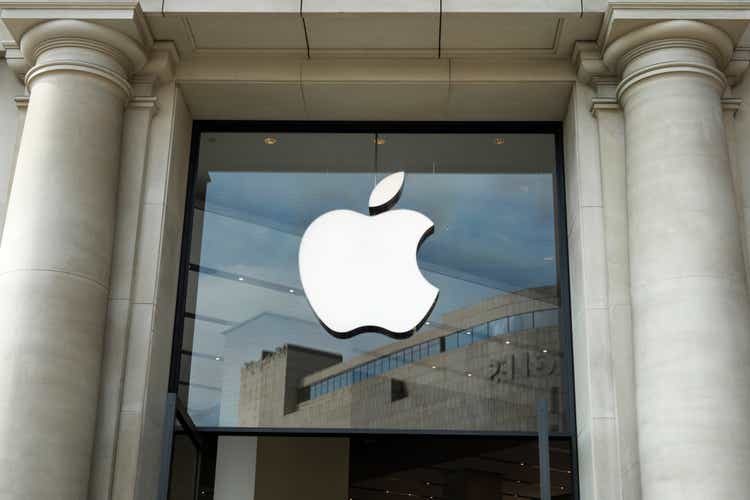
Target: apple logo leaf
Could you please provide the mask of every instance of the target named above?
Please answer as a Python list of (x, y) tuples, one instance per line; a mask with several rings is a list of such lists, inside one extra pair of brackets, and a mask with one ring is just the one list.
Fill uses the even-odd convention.
[(387, 176), (378, 183), (372, 191), (369, 200), (369, 211), (370, 215), (376, 215), (386, 211), (393, 207), (399, 200), (404, 185), (405, 173), (402, 171)]

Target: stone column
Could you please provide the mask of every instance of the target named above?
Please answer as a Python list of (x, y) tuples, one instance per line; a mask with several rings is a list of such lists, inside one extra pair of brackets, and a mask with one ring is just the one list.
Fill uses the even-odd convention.
[(715, 27), (692, 21), (667, 21), (642, 28), (617, 39), (605, 51), (604, 62), (622, 76), (616, 95), (624, 108), (626, 133), (628, 223), (640, 463), (644, 500), (680, 500), (747, 497), (750, 486), (750, 431), (750, 312), (737, 215), (722, 115), (721, 97), (727, 82), (721, 70), (726, 66), (734, 46), (727, 35)]
[(54, 498), (64, 500), (86, 499), (92, 452), (113, 240), (124, 104), (130, 99), (129, 74), (145, 61), (144, 53), (134, 40), (111, 29), (81, 21), (59, 20), (36, 25), (21, 37), (21, 51), (32, 66), (25, 76), (30, 96), (0, 252), (0, 424), (0, 500)]

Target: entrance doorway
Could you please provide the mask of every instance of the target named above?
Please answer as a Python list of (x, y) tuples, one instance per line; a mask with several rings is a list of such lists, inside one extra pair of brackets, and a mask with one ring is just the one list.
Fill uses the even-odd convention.
[[(346, 498), (353, 500), (485, 500), (542, 499), (542, 482), (545, 472), (540, 466), (538, 441), (531, 437), (440, 436), (369, 435), (346, 437), (278, 436), (215, 436), (209, 439), (199, 467), (194, 452), (186, 448), (183, 440), (176, 440), (169, 500), (213, 499), (218, 500), (324, 500)], [(573, 467), (569, 440), (556, 438), (549, 442), (549, 470), (550, 498), (565, 500), (573, 498)], [(203, 469), (202, 478), (192, 476), (191, 471)]]

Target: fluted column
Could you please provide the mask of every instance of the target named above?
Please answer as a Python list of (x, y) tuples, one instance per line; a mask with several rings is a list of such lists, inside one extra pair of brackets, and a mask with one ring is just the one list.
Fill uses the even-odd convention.
[(26, 75), (30, 98), (0, 250), (0, 450), (0, 500), (41, 499), (79, 500), (86, 498), (93, 443), (114, 228), (124, 104), (130, 99), (129, 75), (146, 60), (143, 51), (132, 39), (111, 29), (80, 21), (58, 20), (37, 25), (23, 35), (20, 43), (25, 59), (33, 65)]
[(622, 77), (616, 93), (624, 109), (626, 129), (628, 223), (640, 464), (644, 500), (683, 500), (745, 498), (750, 490), (750, 361), (750, 312), (739, 230), (720, 98), (727, 84), (723, 70), (733, 49), (730, 37), (715, 27), (693, 21), (669, 21), (642, 28), (613, 42), (604, 54), (604, 62)]

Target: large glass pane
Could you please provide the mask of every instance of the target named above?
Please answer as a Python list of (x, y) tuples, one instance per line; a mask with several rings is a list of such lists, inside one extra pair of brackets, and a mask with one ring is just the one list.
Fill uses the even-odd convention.
[[(564, 352), (555, 316), (559, 310), (555, 177), (555, 143), (554, 134), (466, 134), (265, 132), (214, 132), (201, 134), (193, 203), (193, 222), (183, 335), (180, 392), (197, 427), (515, 431), (534, 432), (536, 400), (550, 399), (550, 430), (567, 432), (567, 384), (562, 380)], [(407, 339), (397, 339), (372, 331), (346, 339), (334, 338), (321, 324), (309, 304), (299, 276), (298, 255), (303, 233), (319, 215), (342, 208), (368, 217), (368, 197), (378, 181), (394, 171), (406, 171), (405, 185), (391, 214), (404, 209), (417, 211), (434, 222), (434, 231), (419, 247), (417, 259), (421, 274), (441, 292), (425, 323)]]

